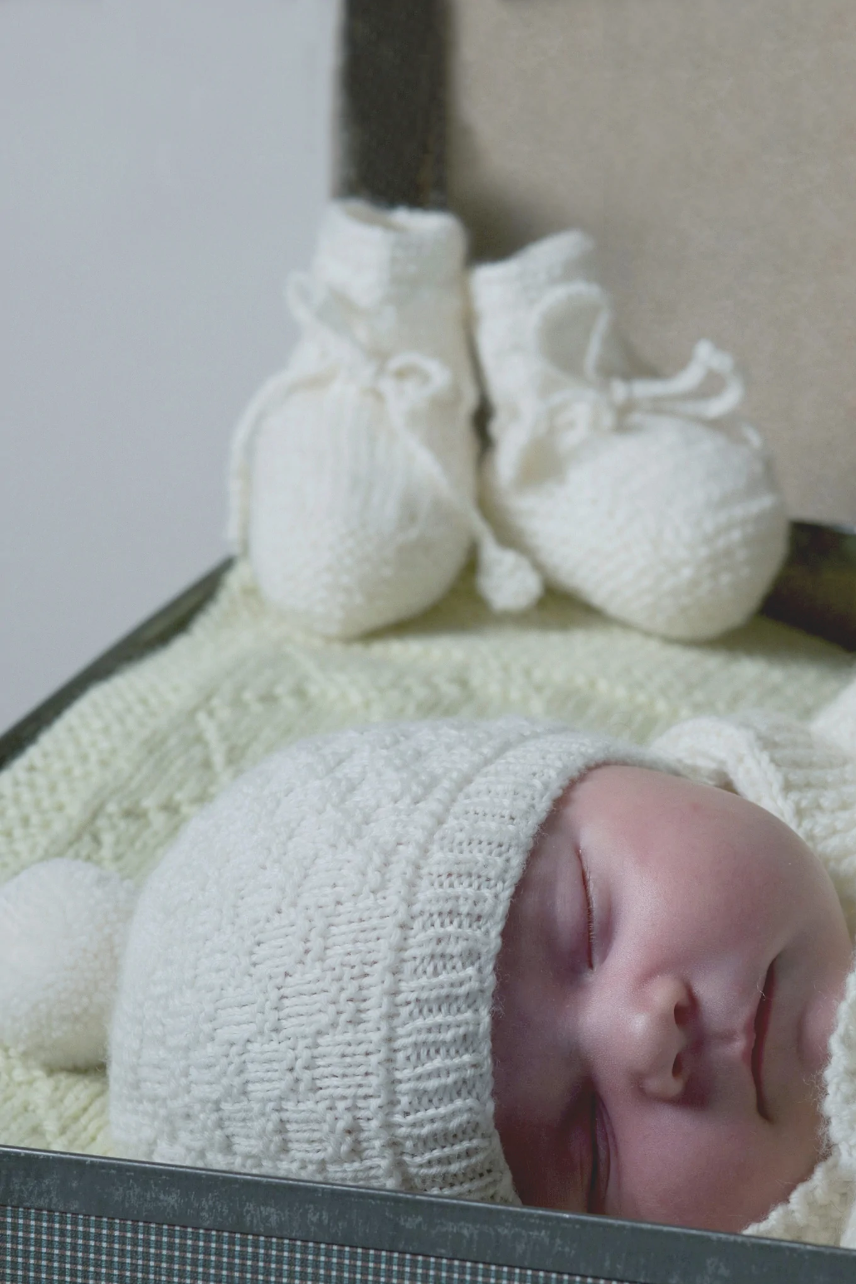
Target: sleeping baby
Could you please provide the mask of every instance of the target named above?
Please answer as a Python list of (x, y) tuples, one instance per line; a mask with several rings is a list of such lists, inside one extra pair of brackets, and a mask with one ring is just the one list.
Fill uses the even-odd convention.
[(191, 821), (139, 892), (112, 874), (72, 860), (37, 864), (0, 890), (0, 1037), (50, 1066), (81, 1066), (107, 1059), (114, 1152), (156, 1161), (537, 1206), (822, 1242), (856, 1244), (856, 984), (850, 974), (856, 888), (856, 757), (848, 738), (856, 702), (850, 691), (810, 729), (776, 716), (681, 723), (646, 750), (549, 722), (520, 719), (377, 724), (292, 743), (241, 777)]

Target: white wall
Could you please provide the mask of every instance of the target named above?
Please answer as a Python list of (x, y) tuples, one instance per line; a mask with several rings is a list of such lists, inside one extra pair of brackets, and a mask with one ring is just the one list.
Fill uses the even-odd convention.
[(329, 184), (337, 12), (335, 0), (4, 0), (0, 5), (0, 729), (12, 723), (104, 648), (224, 556), (225, 464), (232, 426), (258, 382), (283, 364), (292, 333), (281, 299), (287, 269), (305, 264)]

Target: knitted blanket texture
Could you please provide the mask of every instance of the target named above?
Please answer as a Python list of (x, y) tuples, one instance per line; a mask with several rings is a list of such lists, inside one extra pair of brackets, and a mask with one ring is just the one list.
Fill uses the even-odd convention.
[[(524, 615), (497, 617), (477, 595), (469, 568), (443, 602), (414, 621), (348, 643), (295, 633), (259, 596), (245, 561), (230, 569), (216, 597), (186, 633), (153, 655), (90, 690), (0, 776), (0, 883), (36, 861), (63, 856), (91, 861), (141, 882), (186, 821), (236, 776), (277, 747), (302, 736), (378, 720), (448, 716), (493, 717), (508, 713), (554, 717), (643, 744), (677, 721), (702, 714), (727, 715), (752, 707), (808, 720), (853, 678), (853, 659), (836, 647), (760, 617), (714, 644), (684, 645), (645, 635), (609, 620), (570, 598), (550, 593)], [(105, 1072), (48, 1072), (0, 1047), (0, 1144), (110, 1155)]]

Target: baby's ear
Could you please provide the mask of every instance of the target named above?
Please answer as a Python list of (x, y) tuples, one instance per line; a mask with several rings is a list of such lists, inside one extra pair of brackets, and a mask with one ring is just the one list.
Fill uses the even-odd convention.
[(123, 949), (136, 898), (135, 885), (115, 874), (87, 863), (63, 858), (35, 864), (0, 887), (0, 1040), (50, 1069), (85, 1069), (105, 1062), (108, 1030)]

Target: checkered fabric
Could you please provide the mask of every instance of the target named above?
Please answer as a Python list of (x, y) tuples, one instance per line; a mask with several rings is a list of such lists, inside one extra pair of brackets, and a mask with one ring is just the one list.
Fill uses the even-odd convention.
[(0, 1218), (0, 1276), (4, 1284), (560, 1284), (621, 1284), (586, 1276), (477, 1263), (407, 1253), (81, 1215), (5, 1207)]

